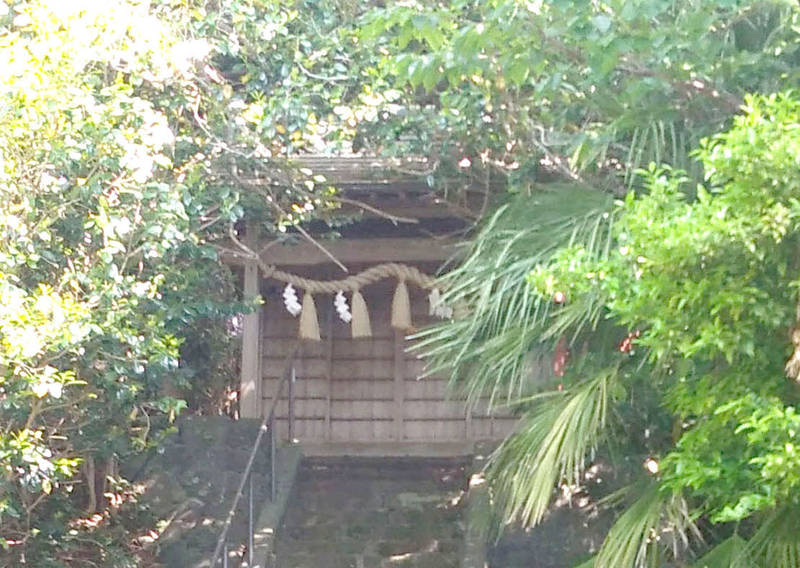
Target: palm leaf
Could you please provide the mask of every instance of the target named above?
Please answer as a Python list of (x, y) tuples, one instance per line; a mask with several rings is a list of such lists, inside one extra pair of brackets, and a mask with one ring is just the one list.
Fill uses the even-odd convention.
[[(608, 194), (576, 186), (552, 185), (549, 189), (518, 196), (489, 219), (473, 243), (470, 251), (461, 265), (444, 277), (442, 285), (446, 290), (445, 298), (451, 305), (462, 306), (460, 317), (424, 330), (415, 336), (418, 341), (415, 348), (426, 361), (428, 374), (449, 375), (453, 386), (466, 393), (472, 403), (482, 396), (489, 396), (493, 405), (497, 401), (507, 402), (531, 392), (529, 359), (533, 350), (548, 336), (547, 329), (554, 324), (552, 302), (537, 294), (529, 284), (528, 277), (535, 267), (548, 261), (557, 249), (565, 245), (581, 243), (592, 251), (601, 254), (608, 251), (611, 245), (609, 228), (613, 217), (607, 213), (612, 201)], [(560, 326), (579, 328), (595, 324), (600, 314), (599, 302), (560, 315)]]
[[(752, 557), (761, 561), (761, 565), (771, 568), (800, 568), (800, 539), (798, 539), (797, 531), (800, 526), (800, 510), (795, 506), (785, 506), (770, 513), (760, 524), (758, 528), (748, 542), (745, 552)], [(744, 563), (738, 563), (737, 567), (744, 567)]]
[(588, 454), (593, 451), (604, 434), (609, 408), (617, 382), (617, 369), (608, 369), (563, 395), (557, 401), (552, 398), (542, 401), (523, 417), (520, 429), (502, 443), (490, 459), (488, 470), (493, 487), (499, 489), (500, 507), (506, 520), (516, 520), (526, 525), (538, 524), (548, 510), (555, 486), (561, 481), (571, 484), (578, 483)]
[(648, 480), (641, 492), (640, 497), (622, 513), (610, 530), (591, 566), (595, 568), (642, 568), (658, 566), (663, 555), (667, 553), (674, 558), (678, 558), (688, 547), (691, 535), (699, 540), (701, 536), (690, 515), (688, 506), (682, 496), (661, 491), (657, 483)]
[(741, 568), (750, 567), (755, 568), (757, 565), (752, 559), (746, 550), (747, 546), (747, 541), (735, 533), (718, 544), (699, 559), (693, 566), (693, 568), (728, 568), (737, 567)]
[[(694, 138), (687, 142), (686, 127), (681, 121), (665, 121), (660, 118), (639, 116), (633, 123), (630, 116), (622, 116), (607, 128), (616, 132), (618, 138), (622, 132), (630, 132), (629, 141), (617, 140), (621, 145), (627, 148), (623, 182), (628, 188), (632, 187), (637, 180), (637, 172), (651, 163), (661, 164), (666, 163), (676, 169), (688, 170), (696, 177), (702, 173), (697, 170), (697, 165), (690, 160), (689, 148), (693, 148)], [(657, 113), (661, 113), (662, 109), (652, 109)]]

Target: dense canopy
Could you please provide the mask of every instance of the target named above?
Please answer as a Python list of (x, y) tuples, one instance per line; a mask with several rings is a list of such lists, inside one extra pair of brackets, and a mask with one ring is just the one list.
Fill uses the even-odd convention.
[[(477, 1), (360, 3), (349, 0), (107, 0), (0, 0), (0, 477), (0, 561), (7, 566), (132, 566), (143, 561), (135, 539), (158, 521), (131, 514), (131, 490), (116, 464), (158, 446), (181, 410), (223, 412), (235, 395), (235, 314), (246, 311), (220, 253), (250, 254), (239, 246), (247, 226), (279, 239), (301, 236), (306, 220), (330, 220), (338, 205), (336, 188), (295, 161), (301, 154), (338, 153), (422, 157), (413, 172), (469, 219), (470, 252), (444, 280), (451, 301), (464, 305), (463, 316), (420, 334), (432, 372), (449, 372), (454, 387), (519, 409), (521, 427), (495, 453), (488, 473), (500, 518), (534, 524), (543, 518), (558, 483), (579, 483), (585, 469), (602, 461), (631, 483), (608, 498), (618, 518), (593, 566), (689, 565), (800, 566), (797, 435), (797, 320), (800, 123), (800, 8), (790, 0)], [(551, 377), (535, 376), (532, 363), (556, 349), (563, 363)]]

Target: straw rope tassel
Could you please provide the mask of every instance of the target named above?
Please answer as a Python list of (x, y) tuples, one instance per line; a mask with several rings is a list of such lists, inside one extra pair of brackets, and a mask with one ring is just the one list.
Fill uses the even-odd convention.
[(317, 341), (321, 340), (316, 307), (312, 294), (306, 291), (303, 298), (302, 309), (300, 316), (299, 329), (299, 338)]
[(392, 303), (391, 320), (391, 324), (393, 328), (401, 330), (408, 330), (412, 328), (410, 301), (408, 289), (404, 280), (400, 280), (395, 291)]
[(372, 334), (369, 315), (366, 303), (359, 290), (353, 292), (351, 307), (352, 319), (351, 323), (352, 337), (357, 338), (371, 337)]

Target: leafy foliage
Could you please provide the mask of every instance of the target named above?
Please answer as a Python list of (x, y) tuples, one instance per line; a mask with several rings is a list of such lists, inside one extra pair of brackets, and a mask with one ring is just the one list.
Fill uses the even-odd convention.
[[(608, 246), (598, 247), (595, 232), (568, 241), (558, 234), (548, 235), (556, 248), (529, 255), (529, 292), (512, 291), (532, 305), (551, 304), (547, 312), (514, 310), (515, 301), (480, 295), (478, 285), (455, 287), (454, 298), (466, 302), (472, 313), (453, 325), (464, 333), (458, 341), (449, 335), (448, 325), (427, 332), (427, 349), (442, 369), (449, 358), (460, 371), (454, 378), (470, 391), (483, 392), (495, 384), (526, 384), (528, 392), (511, 398), (527, 408), (518, 431), (498, 449), (490, 469), (506, 518), (535, 524), (542, 518), (556, 482), (578, 483), (596, 448), (620, 446), (628, 456), (641, 456), (654, 479), (645, 491), (636, 483), (629, 490), (640, 495), (617, 520), (593, 566), (646, 566), (671, 558), (684, 559), (705, 546), (694, 524), (699, 517), (711, 524), (703, 538), (729, 535), (731, 524), (748, 543), (741, 547), (733, 536), (701, 563), (733, 558), (731, 565), (797, 566), (796, 541), (777, 518), (797, 515), (797, 387), (785, 378), (783, 367), (790, 350), (787, 331), (795, 324), (797, 279), (798, 133), (800, 102), (790, 94), (767, 97), (751, 97), (729, 131), (703, 142), (697, 153), (708, 179), (689, 200), (684, 190), (688, 179), (680, 173), (653, 166), (643, 174), (647, 191), (630, 193), (608, 213)], [(536, 378), (537, 370), (518, 364), (499, 367), (512, 351), (517, 362), (543, 338), (558, 338), (563, 333), (571, 340), (575, 358), (563, 379), (564, 393), (545, 394), (553, 385)], [(484, 256), (479, 243), (462, 268), (468, 283), (477, 265), (501, 277), (483, 277), (481, 287), (507, 286), (502, 269), (514, 264), (507, 258)], [(486, 322), (485, 312), (506, 323), (507, 335), (497, 326), (483, 334), (470, 331)], [(474, 365), (462, 351), (465, 340), (490, 360)], [(529, 233), (524, 227), (508, 231), (507, 240)], [(567, 300), (563, 307), (552, 302), (557, 293)], [(648, 478), (643, 466), (631, 475)], [(522, 275), (506, 272), (519, 284)]]
[[(420, 173), (442, 197), (471, 205), (470, 194), (484, 194), (474, 218), (501, 201), (465, 262), (448, 279), (450, 299), (472, 313), (422, 334), (434, 371), (448, 370), (474, 400), (488, 392), (494, 403), (512, 403), (530, 420), (528, 430), (505, 443), (494, 465), (507, 514), (537, 520), (557, 478), (577, 479), (583, 456), (622, 439), (630, 455), (660, 458), (656, 494), (643, 492), (617, 535), (629, 535), (622, 558), (601, 550), (598, 563), (650, 561), (660, 548), (644, 540), (646, 531), (688, 525), (698, 515), (722, 525), (738, 521), (748, 556), (765, 565), (794, 565), (792, 536), (773, 529), (778, 514), (796, 512), (794, 388), (779, 379), (787, 350), (784, 332), (793, 322), (796, 281), (796, 106), (791, 97), (755, 100), (726, 136), (703, 144), (694, 162), (689, 152), (702, 138), (727, 127), (747, 92), (769, 92), (798, 86), (798, 7), (792, 2), (681, 1), (388, 3), (234, 0), (221, 3), (202, 0), (81, 2), (18, 0), (0, 3), (0, 232), (0, 407), (2, 411), (0, 505), (4, 564), (45, 566), (133, 564), (113, 512), (99, 503), (105, 490), (126, 488), (112, 467), (118, 459), (151, 448), (184, 405), (202, 406), (224, 389), (232, 342), (223, 320), (247, 307), (234, 302), (231, 277), (217, 256), (243, 254), (241, 220), (279, 237), (336, 207), (336, 193), (324, 179), (286, 159), (302, 152), (363, 150), (374, 154), (429, 157)], [(545, 351), (562, 336), (571, 341), (574, 361), (564, 378), (533, 379)], [(655, 167), (638, 179), (635, 170), (651, 161), (685, 169), (687, 176)], [(82, 517), (87, 505), (104, 511), (104, 532)], [(609, 190), (646, 189), (612, 208)], [(701, 180), (704, 167), (709, 181), (694, 200), (689, 179)], [(635, 329), (642, 330), (620, 355), (617, 342)], [(745, 550), (723, 530), (731, 554)], [(573, 421), (581, 427), (572, 433), (558, 428)], [(564, 393), (541, 397), (560, 382)]]
[[(519, 409), (521, 427), (498, 450), (489, 471), (505, 519), (538, 522), (557, 482), (580, 479), (572, 470), (576, 455), (628, 455), (614, 465), (634, 478), (645, 473), (636, 460), (649, 458), (660, 468), (652, 500), (643, 495), (622, 517), (595, 561), (598, 566), (644, 565), (701, 555), (704, 545), (691, 528), (699, 517), (707, 543), (731, 538), (732, 523), (749, 542), (747, 548), (731, 546), (741, 564), (794, 566), (791, 554), (751, 545), (767, 535), (771, 509), (793, 506), (794, 388), (781, 377), (794, 313), (793, 211), (796, 185), (795, 106), (790, 96), (747, 100), (746, 112), (723, 138), (703, 139), (728, 127), (748, 92), (768, 93), (797, 86), (797, 5), (781, 2), (717, 2), (498, 2), (406, 3), (366, 13), (360, 37), (383, 50), (377, 69), (392, 90), (394, 112), (359, 127), (367, 146), (383, 152), (388, 124), (397, 132), (397, 151), (430, 155), (445, 178), (457, 170), (488, 190), (497, 171), (517, 195), (486, 221), (464, 261), (443, 279), (461, 317), (418, 334), (432, 374), (446, 372), (474, 403), (481, 397)], [(584, 429), (572, 436), (556, 418), (566, 403), (610, 368), (619, 393), (606, 400), (612, 409), (601, 433)], [(564, 378), (550, 376), (543, 356), (562, 338), (569, 341), (573, 360)], [(578, 186), (632, 193), (615, 208), (606, 206), (607, 194), (580, 190)], [(590, 415), (597, 399), (589, 396), (571, 418)], [(542, 188), (554, 175), (573, 184)], [(684, 533), (667, 548), (659, 538)]]
[[(383, 105), (375, 120), (364, 123), (365, 141), (372, 127), (379, 134), (374, 147), (382, 148), (387, 124), (392, 124), (401, 140), (398, 150), (417, 152), (440, 161), (444, 167), (463, 156), (510, 175), (512, 184), (525, 186), (542, 166), (568, 177), (582, 176), (610, 188), (633, 183), (635, 169), (654, 160), (697, 171), (687, 155), (702, 137), (720, 129), (740, 105), (745, 92), (770, 92), (797, 84), (797, 6), (789, 2), (680, 1), (643, 0), (596, 3), (564, 1), (555, 2), (463, 1), (444, 3), (399, 3), (366, 13), (359, 35), (365, 42), (373, 42), (383, 55), (376, 70), (393, 92), (403, 87), (404, 97)], [(408, 112), (398, 112), (397, 105), (409, 107)]]
[[(550, 185), (547, 190), (533, 194), (521, 194), (499, 209), (488, 221), (469, 258), (445, 276), (448, 298), (456, 305), (467, 302), (474, 311), (469, 318), (460, 319), (420, 332), (420, 349), (427, 351), (430, 374), (442, 371), (452, 372), (454, 377), (470, 373), (477, 379), (468, 386), (473, 396), (490, 391), (493, 399), (506, 400), (513, 395), (525, 394), (526, 386), (515, 379), (523, 375), (522, 370), (536, 361), (529, 355), (530, 345), (538, 340), (541, 331), (538, 327), (550, 317), (552, 301), (537, 296), (527, 283), (526, 276), (540, 263), (554, 253), (558, 245), (575, 239), (590, 240), (592, 245), (601, 251), (611, 243), (606, 237), (607, 221), (600, 214), (584, 211), (593, 206), (598, 212), (611, 203), (608, 196), (580, 187)], [(428, 335), (437, 344), (447, 344), (441, 352), (435, 347), (428, 349)], [(458, 344), (457, 356), (453, 357), (452, 347)]]
[[(221, 238), (236, 237), (245, 206), (272, 232), (298, 221), (283, 212), (300, 210), (304, 219), (327, 199), (290, 166), (270, 162), (271, 153), (285, 150), (278, 142), (271, 149), (261, 142), (263, 134), (226, 73), (235, 43), (250, 33), (247, 2), (210, 13), (200, 3), (115, 1), (105, 3), (34, 0), (0, 4), (0, 194), (0, 464), (0, 524), (2, 532), (0, 564), (10, 566), (135, 565), (130, 549), (142, 527), (130, 526), (117, 509), (137, 493), (119, 475), (117, 463), (156, 446), (188, 401), (197, 409), (217, 411), (232, 378), (230, 363), (235, 338), (226, 320), (251, 307), (236, 300), (231, 272), (218, 261)], [(269, 170), (260, 194), (243, 194), (239, 178)]]
[(584, 383), (576, 385), (573, 392), (546, 397), (522, 418), (524, 426), (513, 436), (506, 440), (497, 453), (493, 466), (496, 482), (504, 488), (499, 498), (506, 506), (504, 513), (507, 518), (520, 518), (531, 524), (538, 523), (548, 511), (553, 487), (560, 481), (574, 486), (580, 482), (585, 458), (600, 442), (606, 428), (609, 409), (619, 394), (614, 370), (609, 370)]
[(593, 566), (635, 566), (658, 565), (663, 547), (671, 549), (673, 553), (683, 550), (687, 544), (688, 537), (697, 531), (686, 502), (680, 495), (673, 495), (660, 491), (656, 485), (645, 482), (642, 487), (636, 487), (639, 493), (638, 497), (620, 516), (608, 534), (606, 542), (592, 563)]

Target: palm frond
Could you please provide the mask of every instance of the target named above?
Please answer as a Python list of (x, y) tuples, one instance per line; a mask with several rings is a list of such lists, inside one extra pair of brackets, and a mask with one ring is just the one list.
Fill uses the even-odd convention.
[(747, 541), (738, 534), (734, 534), (722, 541), (706, 553), (693, 565), (693, 568), (755, 568), (758, 566), (747, 551)]
[[(785, 506), (770, 513), (760, 524), (757, 530), (749, 540), (745, 552), (760, 562), (762, 566), (773, 568), (800, 568), (800, 540), (797, 535), (797, 530), (800, 525), (800, 510), (795, 506)], [(736, 568), (744, 567), (744, 563), (735, 564)]]
[[(548, 261), (557, 250), (564, 245), (580, 243), (591, 251), (601, 253), (610, 249), (611, 197), (607, 194), (577, 186), (555, 185), (546, 190), (519, 196), (496, 212), (488, 221), (473, 243), (469, 253), (462, 264), (443, 278), (446, 301), (455, 306), (463, 306), (460, 317), (424, 330), (415, 336), (417, 352), (426, 360), (428, 374), (449, 375), (456, 388), (467, 394), (473, 403), (481, 396), (490, 396), (492, 401), (506, 401), (530, 393), (528, 366), (531, 352), (547, 337), (546, 331), (552, 324), (552, 302), (536, 293), (527, 279), (536, 266)], [(599, 301), (596, 306), (583, 306), (572, 313), (573, 319), (564, 324), (578, 328), (595, 323), (599, 315)]]
[(692, 537), (700, 540), (701, 536), (690, 515), (688, 505), (681, 495), (662, 492), (657, 483), (648, 480), (641, 491), (641, 495), (620, 516), (610, 530), (600, 550), (593, 560), (592, 568), (645, 568), (658, 566), (662, 556), (666, 553), (677, 559), (688, 547)]
[(571, 484), (578, 482), (587, 457), (593, 451), (604, 434), (609, 409), (617, 382), (617, 370), (613, 368), (604, 371), (594, 378), (579, 385), (556, 400), (551, 398), (535, 406), (523, 419), (519, 430), (503, 442), (490, 459), (488, 470), (492, 486), (499, 489), (500, 506), (505, 520), (516, 520), (526, 525), (534, 525), (540, 521), (548, 510), (555, 486), (561, 481)]
[(687, 139), (686, 127), (682, 123), (675, 121), (668, 121), (658, 118), (652, 118), (648, 120), (640, 120), (631, 128), (630, 117), (624, 116), (611, 126), (616, 131), (623, 132), (629, 130), (631, 139), (627, 142), (627, 150), (624, 183), (627, 187), (633, 186), (637, 178), (637, 171), (644, 168), (651, 162), (659, 164), (666, 163), (676, 169), (691, 171), (696, 176), (700, 174), (696, 165), (691, 160), (689, 149), (694, 147), (695, 138)]

